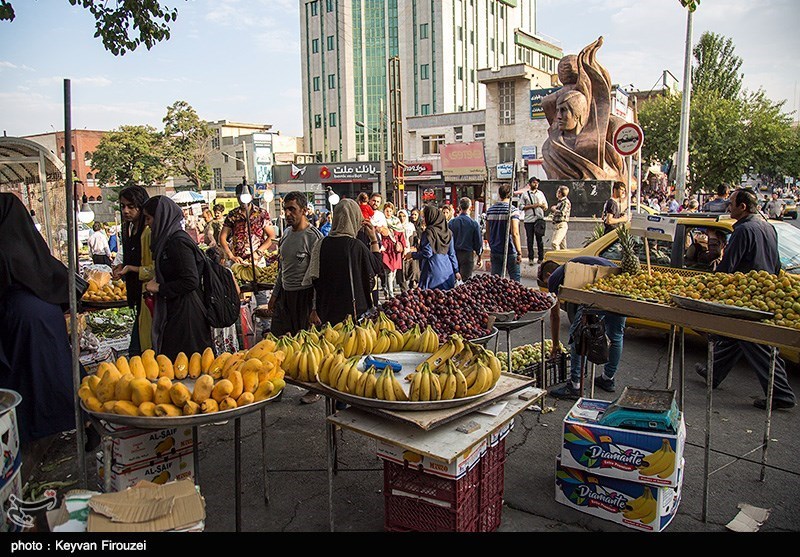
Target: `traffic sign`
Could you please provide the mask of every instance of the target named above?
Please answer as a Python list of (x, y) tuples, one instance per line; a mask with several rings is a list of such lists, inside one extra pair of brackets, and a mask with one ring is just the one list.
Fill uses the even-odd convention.
[(618, 128), (614, 134), (613, 139), (613, 146), (618, 153), (623, 156), (629, 156), (638, 152), (641, 148), (643, 143), (644, 137), (643, 131), (640, 126), (634, 123), (625, 123)]

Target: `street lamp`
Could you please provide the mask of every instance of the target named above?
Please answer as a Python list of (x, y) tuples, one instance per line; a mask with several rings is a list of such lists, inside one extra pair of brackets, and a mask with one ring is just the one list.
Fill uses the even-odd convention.
[(88, 204), (88, 199), (85, 192), (82, 197), (82, 201), (80, 209), (77, 215), (79, 221), (85, 224), (89, 224), (93, 221), (95, 217), (95, 213)]
[(333, 191), (329, 185), (328, 188), (328, 201), (332, 209), (336, 204), (338, 204), (340, 200), (340, 196)]
[(249, 246), (250, 257), (252, 269), (252, 280), (253, 296), (255, 296), (258, 291), (256, 277), (256, 273), (253, 249), (252, 237), (250, 221), (250, 205), (253, 200), (253, 196), (250, 187), (247, 183), (246, 178), (243, 178), (240, 192), (238, 196), (240, 203), (244, 205), (245, 208), (246, 224)]

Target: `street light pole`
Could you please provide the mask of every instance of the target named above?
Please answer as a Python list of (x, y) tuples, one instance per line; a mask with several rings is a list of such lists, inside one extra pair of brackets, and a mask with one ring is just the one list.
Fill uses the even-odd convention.
[(385, 169), (385, 160), (386, 156), (385, 151), (385, 134), (384, 111), (384, 105), (382, 97), (380, 100), (380, 111), (379, 113), (380, 125), (380, 190), (381, 198), (385, 201), (387, 201)]
[(691, 86), (691, 64), (692, 44), (693, 22), (693, 9), (688, 9), (684, 67), (684, 78), (682, 98), (682, 105), (680, 127), (680, 136), (677, 165), (676, 201), (682, 204), (685, 194), (687, 176), (688, 156), (689, 124), (690, 108)]

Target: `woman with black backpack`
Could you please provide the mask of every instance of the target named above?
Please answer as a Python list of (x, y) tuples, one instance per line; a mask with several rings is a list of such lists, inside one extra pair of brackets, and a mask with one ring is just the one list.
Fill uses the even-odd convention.
[(151, 247), (155, 269), (155, 278), (145, 284), (145, 290), (156, 295), (156, 300), (152, 330), (153, 348), (157, 354), (163, 354), (173, 360), (180, 351), (188, 355), (196, 352), (201, 353), (208, 347), (213, 347), (211, 331), (202, 298), (201, 277), (205, 263), (196, 243), (183, 228), (183, 214), (181, 209), (174, 201), (164, 196), (150, 197), (143, 207), (145, 221), (151, 228)]

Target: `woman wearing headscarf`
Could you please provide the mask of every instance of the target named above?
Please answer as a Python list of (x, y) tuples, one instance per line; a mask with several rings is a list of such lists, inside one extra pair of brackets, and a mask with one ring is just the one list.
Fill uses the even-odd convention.
[(166, 196), (156, 196), (149, 199), (143, 206), (145, 222), (151, 227), (151, 248), (155, 269), (155, 278), (145, 284), (145, 290), (155, 295), (156, 299), (152, 330), (152, 346), (157, 354), (163, 354), (173, 360), (180, 351), (188, 355), (196, 352), (202, 353), (207, 347), (213, 347), (211, 331), (206, 318), (206, 311), (202, 301), (200, 279), (204, 261), (196, 243), (182, 227), (184, 217), (181, 208)]
[(444, 214), (436, 207), (432, 205), (426, 205), (423, 209), (423, 217), (425, 228), (421, 238), (418, 250), (413, 250), (405, 256), (420, 261), (420, 288), (448, 290), (454, 287), (457, 280), (461, 278), (453, 243), (452, 234), (447, 225)]
[(153, 277), (152, 255), (150, 251), (150, 229), (145, 225), (142, 209), (149, 196), (144, 187), (137, 185), (132, 185), (122, 189), (119, 194), (120, 211), (122, 216), (121, 235), (122, 246), (121, 257), (117, 257), (114, 268), (114, 278), (121, 278), (125, 281), (128, 306), (134, 310), (135, 315), (128, 355), (130, 357), (141, 354), (143, 350), (151, 348), (151, 331), (152, 315), (148, 307), (142, 312), (142, 285)]
[(72, 353), (63, 313), (69, 309), (69, 271), (65, 265), (52, 256), (45, 242), (20, 199), (10, 193), (0, 193), (0, 388), (10, 389), (20, 394), (23, 399), (16, 409), (20, 438), (23, 444), (54, 434), (75, 429), (74, 391), (72, 376)]
[[(363, 215), (356, 200), (344, 198), (334, 207), (330, 234), (314, 244), (309, 266), (303, 281), (303, 286), (314, 286), (315, 302), (310, 321), (314, 324), (329, 323), (333, 325), (345, 320), (350, 314), (355, 320), (374, 305), (370, 294), (376, 274), (381, 270), (380, 246), (374, 227)], [(362, 241), (365, 236), (368, 242)]]
[(419, 245), (419, 237), (417, 232), (417, 228), (410, 218), (409, 212), (402, 208), (398, 213), (398, 217), (403, 227), (406, 244), (406, 248), (403, 255), (403, 281), (400, 286), (404, 291), (410, 288), (414, 288), (418, 285), (420, 272), (419, 262), (412, 258), (405, 258), (406, 254), (410, 253), (412, 248), (418, 249)]
[(383, 211), (386, 217), (387, 223), (387, 233), (380, 236), (381, 245), (381, 251), (386, 280), (385, 283), (385, 293), (387, 298), (391, 298), (395, 296), (395, 290), (398, 285), (398, 273), (400, 276), (399, 280), (402, 280), (403, 257), (407, 246), (405, 238), (404, 229), (398, 217), (394, 215), (395, 206), (388, 201), (384, 206)]

